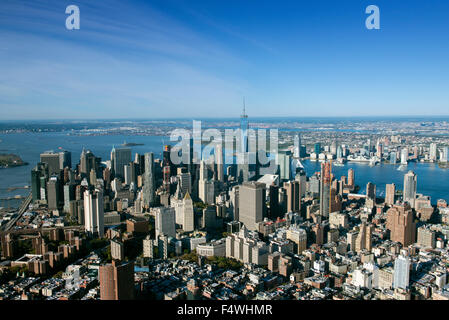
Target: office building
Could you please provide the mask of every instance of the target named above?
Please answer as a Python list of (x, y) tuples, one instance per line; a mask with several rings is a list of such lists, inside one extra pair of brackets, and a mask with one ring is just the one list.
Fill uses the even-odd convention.
[(279, 179), (282, 181), (286, 181), (290, 180), (292, 175), (291, 170), (291, 155), (289, 151), (279, 151), (277, 155), (278, 159), (279, 171)]
[(157, 239), (160, 235), (164, 235), (168, 237), (176, 237), (175, 220), (175, 209), (170, 207), (159, 207), (155, 208), (156, 212), (155, 222), (156, 236)]
[(56, 210), (60, 208), (61, 196), (61, 187), (59, 178), (56, 176), (52, 176), (47, 183), (47, 199), (48, 209), (51, 210)]
[(53, 174), (59, 175), (61, 168), (60, 161), (60, 157), (59, 153), (56, 153), (52, 151), (47, 151), (47, 152), (40, 154), (40, 162), (42, 163), (46, 163), (48, 168), (48, 174), (51, 175), (55, 175)]
[(83, 149), (80, 157), (80, 161), (79, 170), (82, 177), (88, 177), (92, 169), (97, 173), (99, 166), (100, 161), (101, 163), (101, 159), (96, 157), (95, 156), (90, 150), (87, 150)]
[(239, 189), (239, 221), (243, 223), (248, 230), (257, 230), (257, 223), (262, 221), (266, 214), (266, 205), (265, 200), (266, 192), (265, 185), (261, 183), (255, 182), (246, 182), (241, 185)]
[(298, 212), (298, 214), (301, 210), (301, 199), (300, 182), (296, 181), (289, 181), (284, 183), (284, 189), (286, 190), (287, 198), (287, 212)]
[(125, 176), (124, 169), (125, 171), (125, 166), (129, 164), (132, 160), (131, 148), (116, 148), (114, 146), (111, 152), (111, 166), (114, 177), (120, 179), (123, 183), (124, 181)]

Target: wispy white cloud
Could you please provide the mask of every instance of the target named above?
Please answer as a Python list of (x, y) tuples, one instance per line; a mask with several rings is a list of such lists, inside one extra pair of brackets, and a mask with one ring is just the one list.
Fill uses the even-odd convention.
[(2, 16), (0, 36), (3, 43), (0, 52), (0, 90), (1, 118), (20, 117), (24, 114), (57, 118), (74, 116), (101, 117), (105, 112), (114, 117), (133, 116), (135, 112), (144, 117), (157, 117), (195, 114), (199, 116), (208, 111), (212, 105), (223, 110), (240, 100), (241, 91), (247, 84), (229, 74), (226, 66), (247, 63), (230, 52), (222, 44), (204, 39), (197, 33), (181, 23), (151, 8), (141, 12), (118, 1), (99, 6), (81, 2), (81, 30), (73, 32), (65, 29), (64, 23), (66, 15), (47, 1), (25, 2), (6, 1), (1, 5), (2, 11), (8, 13), (8, 17)]

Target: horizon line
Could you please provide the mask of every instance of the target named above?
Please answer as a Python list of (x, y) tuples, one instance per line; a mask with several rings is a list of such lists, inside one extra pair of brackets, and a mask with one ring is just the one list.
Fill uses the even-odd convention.
[[(147, 121), (170, 120), (212, 120), (227, 119), (237, 120), (241, 118), (238, 116), (224, 116), (222, 117), (164, 117), (142, 118), (90, 118), (46, 118), (24, 119), (4, 119), (0, 120), (0, 123), (11, 122), (31, 121), (35, 122), (40, 121), (112, 121)], [(346, 119), (358, 119), (381, 118), (428, 118), (449, 118), (449, 114), (445, 115), (364, 115), (356, 116), (352, 115), (326, 116), (255, 116), (253, 117), (249, 116), (249, 119), (268, 119), (266, 118), (275, 119)]]

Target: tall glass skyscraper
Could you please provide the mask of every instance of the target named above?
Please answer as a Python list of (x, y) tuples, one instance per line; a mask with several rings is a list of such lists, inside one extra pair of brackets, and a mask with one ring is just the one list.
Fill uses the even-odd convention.
[(144, 159), (145, 167), (144, 176), (143, 194), (143, 203), (145, 207), (149, 207), (155, 204), (155, 189), (154, 166), (154, 157), (153, 153), (145, 153)]
[(124, 180), (124, 166), (129, 164), (131, 162), (132, 158), (131, 149), (129, 148), (116, 148), (114, 146), (111, 152), (111, 166), (113, 170), (114, 174), (116, 178), (120, 178), (123, 182)]
[(248, 134), (249, 125), (248, 120), (248, 116), (245, 111), (245, 100), (243, 103), (243, 112), (240, 118), (241, 139), (240, 146), (240, 154), (239, 156), (241, 160), (239, 161), (237, 171), (237, 178), (239, 182), (245, 182), (249, 180), (249, 161)]
[(248, 116), (245, 111), (245, 101), (243, 107), (243, 112), (240, 118), (241, 139), (241, 152), (246, 153), (244, 152), (248, 152), (248, 131), (249, 125), (248, 120)]
[(403, 196), (403, 200), (408, 202), (413, 209), (415, 206), (415, 202), (417, 190), (417, 176), (413, 171), (409, 171), (408, 173), (404, 175), (404, 185)]
[(394, 265), (394, 273), (393, 286), (396, 290), (396, 288), (407, 289), (409, 285), (410, 273), (410, 260), (409, 258), (402, 255), (399, 255), (397, 259), (395, 260)]

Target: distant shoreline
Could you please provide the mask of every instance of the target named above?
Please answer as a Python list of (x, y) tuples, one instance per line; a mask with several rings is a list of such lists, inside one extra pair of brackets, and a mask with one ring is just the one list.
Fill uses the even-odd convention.
[(0, 154), (0, 168), (4, 169), (17, 167), (30, 165), (29, 164), (28, 162), (24, 162), (18, 155), (14, 154)]

